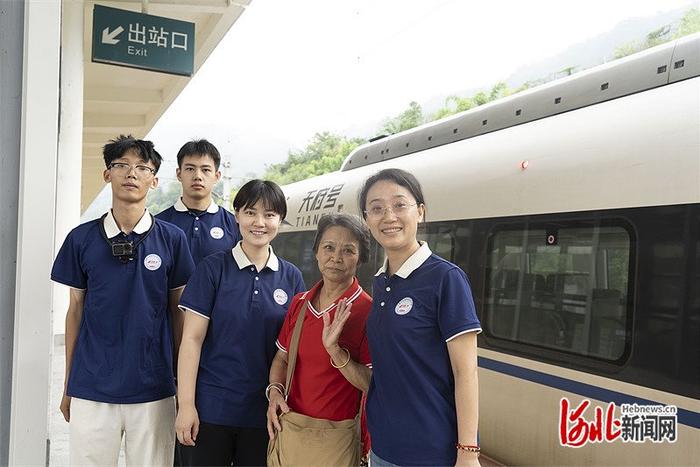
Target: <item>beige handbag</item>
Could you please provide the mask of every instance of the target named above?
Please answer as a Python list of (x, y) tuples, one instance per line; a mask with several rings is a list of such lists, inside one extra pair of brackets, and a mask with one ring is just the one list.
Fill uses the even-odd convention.
[[(268, 447), (267, 462), (268, 467), (295, 466), (343, 466), (352, 467), (360, 465), (360, 438), (358, 417), (352, 420), (334, 421), (314, 418), (290, 411), (280, 416), (282, 431), (277, 433), (274, 439), (270, 440)], [(300, 336), (308, 301), (305, 301), (294, 327), (290, 345), (285, 391), (285, 399), (289, 392), (296, 361)]]

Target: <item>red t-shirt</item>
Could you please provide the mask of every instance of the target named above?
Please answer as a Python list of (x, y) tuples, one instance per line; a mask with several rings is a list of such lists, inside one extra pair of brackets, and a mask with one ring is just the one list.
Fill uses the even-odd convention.
[(304, 318), (295, 368), (287, 403), (293, 411), (309, 416), (336, 421), (354, 418), (358, 414), (361, 392), (349, 383), (338, 369), (331, 366), (330, 357), (322, 344), (323, 314), (328, 312), (334, 318), (337, 302), (344, 297), (352, 304), (351, 315), (345, 325), (339, 341), (339, 346), (348, 349), (353, 360), (371, 367), (365, 324), (371, 309), (372, 299), (363, 290), (355, 278), (352, 284), (339, 299), (324, 310), (318, 311), (310, 303), (322, 286), (322, 281), (318, 282), (311, 290), (296, 295), (291, 302), (277, 341), (278, 348), (284, 352), (288, 351), (295, 323), (304, 303), (308, 301), (309, 305)]

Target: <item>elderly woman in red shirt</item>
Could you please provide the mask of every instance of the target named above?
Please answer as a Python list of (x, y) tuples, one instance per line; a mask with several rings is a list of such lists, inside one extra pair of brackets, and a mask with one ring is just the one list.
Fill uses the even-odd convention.
[[(359, 218), (346, 214), (329, 214), (320, 219), (313, 247), (322, 279), (308, 291), (295, 296), (290, 306), (277, 342), (279, 349), (270, 368), (270, 384), (267, 390), (269, 405), (267, 414), (269, 435), (271, 440), (268, 452), (268, 465), (359, 465), (360, 459), (359, 426), (359, 414), (361, 394), (368, 389), (371, 373), (365, 323), (371, 308), (371, 299), (360, 286), (355, 276), (358, 265), (368, 260), (369, 252), (369, 231)], [(289, 378), (287, 374), (295, 359), (294, 329), (300, 314), (303, 314), (295, 365)]]

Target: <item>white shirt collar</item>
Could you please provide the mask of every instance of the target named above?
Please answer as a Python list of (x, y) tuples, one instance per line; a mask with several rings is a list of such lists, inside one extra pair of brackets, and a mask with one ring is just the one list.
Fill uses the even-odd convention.
[[(239, 269), (243, 269), (253, 264), (243, 251), (241, 245), (243, 241), (239, 241), (232, 250), (232, 254), (234, 259), (238, 265)], [(279, 271), (279, 261), (272, 248), (272, 246), (269, 246), (269, 257), (265, 267), (267, 267), (274, 271)]]
[[(405, 280), (410, 274), (424, 263), (432, 254), (427, 242), (420, 242), (421, 247), (406, 260), (395, 274)], [(376, 276), (386, 272), (388, 267), (388, 258), (385, 258), (383, 265), (382, 265), (375, 275)]]
[[(175, 210), (179, 212), (188, 212), (189, 210), (182, 200), (182, 198), (178, 198), (178, 199), (174, 205)], [(214, 213), (218, 212), (219, 208), (217, 204), (212, 201), (206, 210), (206, 212), (210, 213)]]
[[(118, 235), (122, 232), (118, 226), (111, 210), (109, 210), (103, 222), (106, 235), (110, 239)], [(133, 232), (140, 235), (149, 230), (153, 221), (147, 208), (144, 213), (144, 214), (134, 228)]]
[[(319, 311), (315, 309), (310, 298), (308, 301), (308, 308), (316, 318), (322, 318), (322, 315), (331, 311), (336, 307), (340, 300), (347, 299), (348, 304), (352, 303), (362, 294), (363, 290), (361, 287), (357, 278), (353, 278), (353, 282), (349, 288), (337, 299), (323, 310)], [(313, 286), (311, 290), (304, 292), (301, 298), (303, 299), (307, 299), (307, 295), (311, 292), (317, 294), (321, 288), (323, 279)]]

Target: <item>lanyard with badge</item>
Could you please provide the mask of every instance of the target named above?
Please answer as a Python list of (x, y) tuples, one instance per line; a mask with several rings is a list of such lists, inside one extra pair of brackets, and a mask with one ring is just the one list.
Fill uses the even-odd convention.
[(149, 213), (148, 215), (151, 216), (151, 224), (148, 230), (135, 242), (128, 240), (116, 240), (114, 241), (108, 238), (104, 225), (104, 221), (107, 215), (106, 213), (101, 217), (99, 222), (101, 235), (111, 248), (112, 256), (116, 257), (124, 264), (125, 264), (134, 259), (138, 247), (152, 231), (155, 224), (153, 216)]

